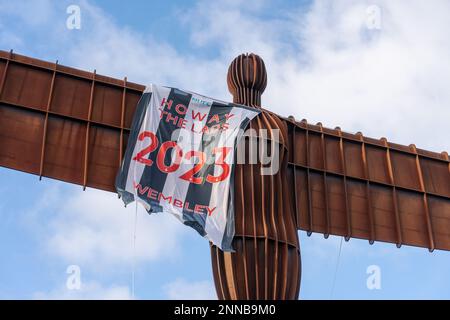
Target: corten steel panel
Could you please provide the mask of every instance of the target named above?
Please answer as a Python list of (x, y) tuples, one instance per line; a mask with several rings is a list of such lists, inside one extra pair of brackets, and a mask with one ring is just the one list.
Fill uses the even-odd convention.
[(430, 209), (431, 216), (431, 220), (433, 227), (434, 235), (434, 239), (437, 248), (443, 248), (448, 247), (449, 238), (448, 231), (450, 227), (450, 218), (449, 220), (450, 211), (448, 205), (442, 199), (432, 196), (428, 196), (428, 202)]
[(389, 175), (389, 171), (386, 159), (385, 149), (375, 146), (367, 145), (365, 151), (366, 151), (368, 168), (370, 167), (369, 175), (369, 179), (373, 181), (377, 181), (388, 184), (390, 182)]
[(100, 189), (107, 189), (114, 185), (115, 178), (119, 164), (119, 155), (117, 151), (117, 147), (120, 143), (120, 131), (110, 129), (98, 126), (92, 126), (90, 130), (89, 144), (88, 148), (89, 152), (87, 181), (88, 185)]
[(136, 107), (141, 95), (141, 91), (133, 94), (126, 94), (125, 106), (124, 125), (125, 128), (130, 128), (132, 123), (133, 118)]
[(70, 76), (57, 74), (55, 79), (54, 90), (50, 108), (50, 110), (56, 113), (70, 116), (79, 119), (87, 120), (88, 116), (90, 96), (91, 86), (91, 81)]
[(391, 214), (394, 212), (394, 204), (391, 190), (382, 186), (376, 185), (370, 186), (370, 196), (372, 200), (372, 209), (374, 221), (374, 225), (376, 226), (376, 230), (377, 240), (382, 241), (395, 243), (397, 241), (396, 232), (396, 219), (395, 214)]
[[(3, 77), (5, 68), (7, 63), (6, 62), (5, 60), (0, 60), (0, 77), (2, 77)], [(2, 80), (4, 79), (0, 78), (0, 81), (4, 81)]]
[(45, 111), (48, 100), (48, 96), (50, 89), (52, 78), (52, 73), (49, 71), (36, 68), (31, 68), (27, 66), (12, 62), (8, 65), (6, 77), (4, 82), (1, 97), (0, 95), (1, 101), (18, 105), (26, 105), (32, 108), (36, 108)]
[(319, 232), (326, 236), (330, 234), (366, 239), (370, 241), (382, 241), (396, 243), (399, 247), (403, 244), (435, 249), (450, 250), (450, 163), (447, 152), (438, 153), (417, 149), (414, 145), (404, 146), (388, 142), (383, 138), (379, 140), (368, 138), (359, 133), (353, 134), (342, 132), (339, 128), (333, 129), (323, 128), (321, 124), (314, 125), (308, 124), (305, 120), (298, 122), (291, 118), (286, 119), (289, 127), (290, 171), (294, 178), (287, 179), (296, 186), (293, 192), (298, 228), (309, 232)]
[(44, 127), (45, 117), (43, 114), (30, 110), (16, 108), (0, 103), (0, 162), (2, 166), (35, 174), (39, 174), (41, 146)]
[(122, 96), (123, 94), (122, 90), (118, 90), (114, 87), (97, 83), (95, 85), (91, 119), (99, 123), (102, 123), (118, 127), (120, 127), (121, 123)]
[(7, 52), (0, 51), (0, 165), (19, 170), (82, 185), (115, 192), (114, 179), (124, 153), (135, 108), (144, 89), (141, 85), (100, 75), (59, 65)]
[(42, 175), (48, 177), (78, 184), (83, 184), (83, 179), (84, 155), (85, 155), (84, 144), (86, 137), (86, 124), (81, 122), (50, 116), (48, 119), (44, 153), (43, 170)]
[(437, 194), (441, 193), (443, 195), (450, 198), (450, 185), (448, 182), (448, 164), (444, 162), (437, 161), (431, 160), (433, 159), (420, 158), (420, 160), (422, 171), (425, 188), (429, 192)]

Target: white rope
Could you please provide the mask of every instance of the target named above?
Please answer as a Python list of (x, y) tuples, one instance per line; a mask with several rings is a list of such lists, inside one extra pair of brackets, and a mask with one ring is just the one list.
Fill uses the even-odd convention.
[(137, 227), (138, 207), (137, 201), (135, 201), (135, 210), (134, 221), (133, 240), (132, 259), (132, 280), (131, 278), (132, 284), (131, 294), (133, 301), (135, 298), (135, 275), (136, 255), (136, 239)]
[[(136, 239), (137, 229), (138, 207), (138, 201), (139, 197), (135, 188), (133, 188), (134, 199), (135, 203), (135, 209), (133, 237), (132, 261), (132, 265), (131, 294), (133, 301), (135, 298), (135, 279), (136, 257)], [(135, 163), (133, 170), (133, 183), (137, 182), (136, 181), (136, 168), (139, 163)], [(143, 141), (139, 140), (136, 143), (135, 149), (139, 150), (143, 148), (142, 147)], [(141, 128), (147, 128), (148, 117), (144, 116), (143, 124)], [(144, 114), (146, 114), (148, 109), (148, 104), (145, 108)], [(145, 92), (148, 92), (148, 86), (145, 90)], [(153, 86), (150, 91), (153, 92)]]
[(136, 202), (133, 223), (133, 245), (131, 267), (131, 297), (134, 301), (134, 288), (135, 280), (134, 282), (135, 277), (136, 261), (136, 235), (137, 215), (137, 201), (134, 202)]
[(340, 242), (338, 255), (333, 280), (330, 296), (330, 299), (334, 298), (333, 297), (335, 286), (337, 275), (340, 259), (342, 249), (343, 237), (341, 237)]
[[(132, 249), (132, 261), (131, 284), (131, 296), (134, 301), (135, 298), (135, 276), (136, 254), (136, 242), (138, 207), (138, 196), (137, 192), (135, 188), (133, 188), (134, 199), (135, 203), (135, 210), (133, 230)], [(133, 186), (136, 181), (136, 169), (137, 163), (134, 163), (133, 168)], [(136, 142), (135, 151), (136, 148), (140, 149), (142, 145), (142, 141), (138, 140)], [(143, 127), (146, 128), (147, 121), (147, 117), (144, 117)]]

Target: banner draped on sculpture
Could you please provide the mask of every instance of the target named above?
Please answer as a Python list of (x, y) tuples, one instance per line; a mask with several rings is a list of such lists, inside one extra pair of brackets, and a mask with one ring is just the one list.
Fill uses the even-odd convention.
[(152, 85), (146, 89), (137, 106), (125, 155), (116, 179), (116, 188), (126, 205), (136, 199), (150, 212), (164, 212), (171, 213), (186, 225), (190, 226), (224, 251), (232, 251), (231, 244), (234, 234), (233, 185), (233, 173), (236, 146), (250, 120), (258, 114), (258, 110), (235, 104), (223, 102), (193, 93), (171, 88)]

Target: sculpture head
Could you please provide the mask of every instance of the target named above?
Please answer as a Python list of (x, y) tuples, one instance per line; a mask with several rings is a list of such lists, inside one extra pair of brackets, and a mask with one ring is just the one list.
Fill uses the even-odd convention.
[(229, 67), (227, 78), (229, 92), (233, 95), (233, 102), (258, 108), (261, 108), (261, 96), (266, 87), (267, 81), (267, 74), (264, 62), (258, 55), (252, 53), (250, 54), (241, 54), (232, 61)]

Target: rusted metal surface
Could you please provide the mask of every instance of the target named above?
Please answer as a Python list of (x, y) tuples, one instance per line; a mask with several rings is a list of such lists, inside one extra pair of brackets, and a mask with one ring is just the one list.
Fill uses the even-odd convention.
[[(280, 143), (281, 169), (275, 176), (263, 176), (259, 175), (261, 164), (237, 165), (235, 172), (236, 234), (234, 242), (236, 253), (226, 254), (211, 246), (213, 273), (219, 298), (293, 299), (298, 296), (300, 280), (300, 256), (297, 229), (331, 235), (366, 239), (370, 242), (382, 241), (450, 251), (450, 161), (447, 153), (436, 153), (388, 142), (384, 138), (379, 140), (324, 127), (293, 119), (285, 119), (262, 108), (262, 113), (250, 123), (252, 128), (279, 129), (281, 133)], [(6, 167), (81, 185), (114, 192), (114, 179), (127, 144), (130, 126), (136, 105), (144, 89), (141, 85), (88, 72), (7, 52), (0, 51), (0, 165)], [(267, 79), (263, 61), (255, 55), (235, 58), (229, 69), (228, 85), (235, 102), (259, 108)]]
[[(262, 165), (259, 158), (257, 163), (235, 164), (235, 221), (236, 233), (233, 245), (236, 249), (236, 253), (226, 253), (214, 246), (211, 247), (213, 271), (217, 293), (220, 299), (298, 299), (300, 284), (300, 257), (298, 236), (295, 216), (292, 210), (289, 187), (285, 178), (288, 172), (287, 128), (286, 123), (277, 116), (264, 110), (250, 122), (249, 129), (254, 129), (259, 139), (263, 139), (260, 135), (260, 129), (267, 129), (269, 143), (273, 143), (273, 130), (279, 130), (280, 134), (278, 141), (280, 160), (280, 170), (274, 175), (260, 175)], [(267, 79), (264, 63), (260, 57), (253, 55), (240, 55), (231, 63), (228, 73), (228, 87), (234, 98), (233, 102), (253, 107), (260, 108), (261, 95), (265, 88)], [(245, 143), (246, 155), (249, 155), (249, 143)]]
[(333, 130), (317, 125), (308, 124), (305, 120), (298, 122), (288, 118), (290, 150), (289, 162), (290, 172), (290, 185), (296, 185), (295, 199), (298, 228), (306, 231), (344, 236), (347, 240), (352, 237), (376, 241), (392, 242), (400, 246), (404, 244), (428, 248), (431, 251), (435, 249), (450, 250), (450, 165), (447, 152), (435, 153), (418, 149), (414, 145), (404, 146), (388, 142), (384, 138), (379, 140), (364, 137), (361, 133), (351, 134), (343, 132), (338, 128)]
[(91, 73), (15, 54), (11, 52), (0, 51), (0, 165), (10, 168), (82, 185), (115, 192), (114, 181), (125, 148), (134, 111), (144, 86)]

